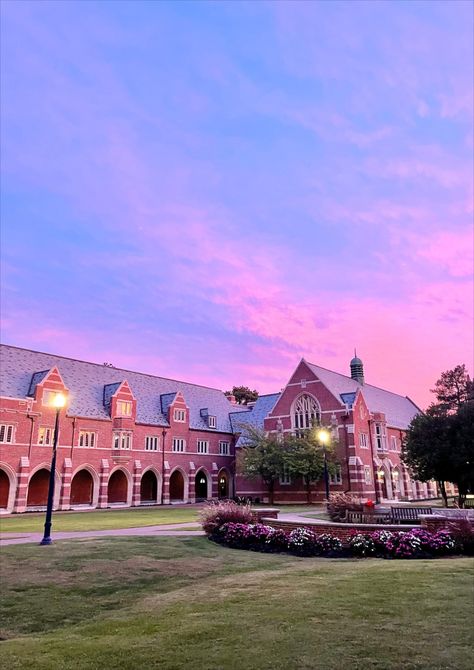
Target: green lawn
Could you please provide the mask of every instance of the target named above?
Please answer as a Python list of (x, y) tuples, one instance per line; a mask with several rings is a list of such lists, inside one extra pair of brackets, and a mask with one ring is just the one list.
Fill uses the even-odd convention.
[(205, 537), (186, 538), (121, 538), (59, 542), (47, 548), (34, 545), (8, 546), (2, 550), (2, 638), (0, 662), (4, 668), (27, 670), (134, 670), (138, 668), (166, 670), (300, 670), (359, 670), (466, 670), (471, 667), (474, 561), (466, 558), (423, 561), (343, 560), (305, 559), (232, 550), (211, 544)]
[[(192, 506), (169, 507), (137, 508), (114, 510), (104, 510), (77, 512), (53, 512), (53, 531), (76, 531), (99, 530), (181, 523), (198, 522), (200, 508)], [(45, 513), (30, 513), (20, 515), (14, 515), (4, 518), (0, 518), (0, 531), (5, 532), (13, 532), (17, 533), (30, 532), (43, 532)]]

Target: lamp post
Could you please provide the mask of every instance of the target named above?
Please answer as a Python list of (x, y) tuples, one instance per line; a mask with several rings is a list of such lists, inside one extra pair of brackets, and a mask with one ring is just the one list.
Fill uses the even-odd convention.
[(329, 476), (327, 463), (327, 459), (326, 446), (330, 440), (330, 433), (326, 429), (322, 428), (317, 431), (317, 437), (321, 447), (323, 448), (324, 462), (324, 474), (325, 486), (326, 498), (329, 502), (330, 489), (329, 482)]
[(56, 408), (55, 426), (54, 431), (53, 448), (49, 484), (47, 507), (44, 529), (44, 536), (39, 545), (50, 545), (52, 541), (51, 535), (52, 517), (54, 497), (55, 482), (56, 460), (59, 429), (59, 417), (61, 408), (65, 406), (66, 402), (65, 396), (61, 393), (57, 393), (54, 398), (52, 405)]

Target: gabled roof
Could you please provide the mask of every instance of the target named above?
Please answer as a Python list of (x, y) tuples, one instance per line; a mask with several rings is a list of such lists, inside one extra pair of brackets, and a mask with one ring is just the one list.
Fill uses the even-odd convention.
[(167, 393), (160, 396), (161, 405), (161, 409), (164, 416), (167, 417), (169, 408), (173, 403), (176, 398), (177, 394), (177, 392), (173, 392), (171, 393)]
[[(264, 425), (264, 420), (272, 410), (280, 397), (281, 393), (275, 393), (266, 395), (259, 396), (254, 405), (249, 409), (243, 412), (231, 413), (230, 417), (234, 432), (240, 432), (244, 430), (245, 424), (250, 425), (255, 428), (263, 429)], [(238, 439), (236, 446), (242, 446), (245, 441), (244, 435)]]
[(377, 387), (369, 384), (361, 384), (349, 377), (305, 361), (308, 366), (334, 396), (342, 403), (341, 396), (350, 393), (355, 393), (359, 390), (362, 394), (368, 407), (371, 412), (380, 412), (386, 415), (387, 425), (405, 430), (413, 417), (421, 411), (409, 398)]
[(37, 385), (44, 381), (44, 380), (49, 374), (50, 370), (43, 370), (45, 371), (36, 372), (32, 375), (30, 384), (27, 395), (29, 396), (33, 396)]
[(34, 371), (44, 370), (48, 371), (56, 365), (69, 391), (68, 414), (85, 417), (111, 419), (104, 404), (104, 387), (116, 385), (117, 381), (126, 379), (137, 402), (136, 422), (154, 425), (169, 425), (162, 411), (161, 396), (181, 392), (190, 410), (190, 428), (208, 430), (207, 420), (201, 418), (200, 409), (206, 407), (217, 417), (218, 430), (224, 432), (232, 432), (229, 414), (233, 407), (222, 391), (189, 383), (82, 361), (0, 344), (1, 367), (0, 384), (0, 396), (22, 398), (27, 396)]
[(114, 394), (115, 394), (122, 384), (122, 382), (118, 382), (110, 384), (105, 384), (103, 392), (103, 400), (104, 406), (108, 409), (110, 409), (111, 399)]

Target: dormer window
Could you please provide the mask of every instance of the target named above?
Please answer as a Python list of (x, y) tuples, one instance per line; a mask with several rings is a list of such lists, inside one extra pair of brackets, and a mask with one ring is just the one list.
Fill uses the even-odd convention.
[(117, 416), (130, 417), (132, 414), (132, 402), (130, 401), (123, 401), (119, 400), (118, 402), (117, 400)]
[(217, 417), (213, 415), (209, 415), (208, 418), (208, 427), (214, 429), (217, 427)]
[(179, 422), (185, 422), (186, 420), (186, 411), (183, 409), (174, 409), (173, 418), (174, 416), (174, 421)]

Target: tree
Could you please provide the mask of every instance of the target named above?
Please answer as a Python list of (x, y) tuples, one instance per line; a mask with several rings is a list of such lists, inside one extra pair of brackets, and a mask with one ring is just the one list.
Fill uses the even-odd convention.
[(302, 438), (294, 438), (287, 442), (287, 447), (284, 456), (285, 468), (292, 477), (301, 477), (305, 484), (307, 496), (307, 502), (311, 504), (311, 484), (321, 479), (324, 472), (324, 452), (309, 435)]
[(239, 452), (237, 458), (237, 471), (247, 477), (252, 478), (261, 478), (268, 489), (270, 504), (273, 504), (275, 481), (283, 475), (285, 462), (285, 445), (278, 441), (277, 437), (271, 434), (267, 435), (262, 431), (248, 424), (242, 424), (242, 428), (244, 433), (244, 445)]
[(460, 405), (456, 413), (451, 413), (437, 405), (432, 405), (425, 414), (417, 415), (412, 421), (407, 431), (403, 446), (402, 458), (417, 479), (423, 481), (436, 480), (441, 491), (445, 505), (448, 506), (445, 485), (446, 480), (457, 485), (459, 495), (459, 504), (462, 508), (467, 493), (474, 490), (474, 401), (468, 401)]
[(250, 390), (250, 388), (245, 386), (234, 386), (231, 391), (226, 391), (224, 394), (228, 396), (233, 395), (236, 399), (239, 404), (248, 404), (249, 402), (253, 402), (257, 400), (259, 393), (255, 390)]
[(454, 369), (443, 372), (431, 392), (435, 393), (437, 400), (437, 404), (442, 411), (451, 412), (457, 411), (459, 407), (468, 401), (473, 399), (474, 384), (467, 372), (465, 364), (455, 366)]

